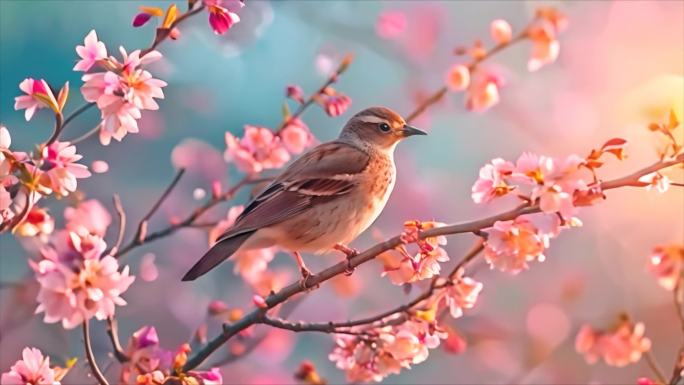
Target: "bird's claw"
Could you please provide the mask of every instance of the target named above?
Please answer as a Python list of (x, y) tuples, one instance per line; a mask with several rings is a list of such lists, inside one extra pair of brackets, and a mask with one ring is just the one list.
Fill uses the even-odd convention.
[(351, 259), (358, 255), (359, 251), (353, 248), (351, 248), (341, 244), (337, 244), (334, 248), (340, 251), (346, 255), (346, 259), (347, 265), (344, 272), (345, 276), (349, 276), (353, 274), (356, 268), (352, 264)]
[(309, 270), (305, 267), (301, 267), (300, 271), (301, 275), (301, 280), (300, 278), (299, 284), (300, 288), (305, 291), (311, 288), (308, 283), (309, 279), (315, 275)]

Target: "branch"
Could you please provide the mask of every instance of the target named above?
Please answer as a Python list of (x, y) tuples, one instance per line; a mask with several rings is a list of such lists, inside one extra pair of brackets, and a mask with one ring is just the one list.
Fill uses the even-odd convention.
[(85, 320), (83, 324), (83, 334), (85, 349), (86, 357), (91, 369), (92, 373), (100, 385), (109, 385), (106, 379), (100, 370), (95, 359), (92, 349), (91, 344), (90, 334), (89, 327), (89, 320)]
[(173, 191), (184, 174), (186, 170), (181, 168), (178, 171), (176, 175), (170, 184), (150, 209), (143, 217), (139, 223), (133, 242), (142, 243), (146, 237), (147, 231), (148, 221), (154, 214), (168, 197), (172, 191)]
[[(673, 301), (676, 313), (683, 333), (684, 333), (684, 267), (680, 272), (680, 276), (673, 292)], [(669, 384), (674, 385), (678, 384), (682, 378), (682, 371), (684, 371), (684, 342), (678, 352), (672, 374)]]
[(62, 126), (63, 129), (74, 119), (92, 107), (96, 106), (96, 103), (92, 102), (91, 103), (87, 103), (83, 105), (77, 109), (68, 116), (66, 118)]
[(118, 325), (116, 320), (113, 316), (107, 318), (107, 333), (110, 339), (114, 353), (114, 357), (121, 363), (129, 361), (130, 359), (126, 354), (123, 349), (119, 340), (118, 331)]
[(114, 194), (113, 199), (113, 203), (119, 219), (119, 224), (117, 236), (114, 246), (107, 252), (106, 251), (105, 255), (112, 254), (116, 254), (117, 251), (121, 246), (124, 237), (126, 225), (126, 216), (119, 197), (118, 194)]
[(61, 112), (57, 112), (56, 114), (55, 112), (55, 122), (53, 132), (51, 136), (44, 144), (44, 146), (48, 146), (57, 140), (64, 127), (63, 122), (63, 116)]
[[(225, 324), (222, 333), (210, 341), (193, 356), (188, 361), (182, 370), (186, 372), (197, 367), (210, 355), (236, 334), (255, 324), (265, 323), (267, 311), (286, 301), (296, 295), (307, 292), (316, 288), (322, 283), (334, 277), (345, 273), (350, 267), (354, 268), (373, 259), (381, 253), (392, 249), (403, 243), (399, 235), (370, 247), (370, 248), (346, 261), (338, 263), (309, 278), (305, 287), (298, 282), (293, 283), (277, 292), (270, 295), (265, 299), (266, 306), (252, 311), (236, 322), (231, 324)], [(539, 206), (524, 206), (482, 219), (463, 223), (444, 226), (423, 231), (418, 235), (421, 239), (443, 235), (451, 235), (465, 233), (473, 233), (492, 226), (498, 221), (512, 220), (522, 215), (540, 212)], [(658, 162), (623, 178), (600, 183), (600, 187), (604, 190), (633, 185), (642, 176), (678, 163), (684, 163), (684, 155), (680, 155), (675, 160)], [(466, 257), (468, 262), (473, 259), (471, 254), (479, 247), (475, 247)], [(353, 326), (358, 322), (370, 320), (366, 319), (341, 324)], [(424, 293), (409, 304), (401, 306), (402, 310), (413, 303), (426, 294)], [(382, 314), (390, 315), (397, 313), (393, 310)], [(435, 280), (430, 286), (435, 286)]]
[(169, 37), (171, 31), (179, 25), (185, 20), (190, 17), (202, 11), (205, 6), (201, 3), (197, 8), (188, 10), (180, 16), (166, 29), (162, 28), (157, 28), (155, 38), (151, 46), (141, 51), (140, 57), (142, 57), (146, 54), (157, 48), (161, 43)]
[(666, 384), (666, 378), (662, 370), (655, 359), (651, 351), (647, 350), (644, 354), (645, 359), (647, 364), (660, 383)]

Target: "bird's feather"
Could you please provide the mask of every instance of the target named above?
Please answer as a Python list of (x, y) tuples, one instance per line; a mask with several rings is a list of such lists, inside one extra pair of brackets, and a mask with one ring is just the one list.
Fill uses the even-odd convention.
[(183, 276), (182, 281), (191, 281), (203, 275), (236, 252), (239, 248), (254, 232), (251, 232), (245, 232), (229, 238), (225, 238), (219, 241), (211, 247), (197, 263)]

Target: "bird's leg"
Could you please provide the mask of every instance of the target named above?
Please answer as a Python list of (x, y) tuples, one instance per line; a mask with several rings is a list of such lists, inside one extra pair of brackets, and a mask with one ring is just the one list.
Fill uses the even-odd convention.
[(339, 243), (337, 243), (332, 247), (336, 250), (340, 251), (346, 255), (347, 266), (345, 270), (345, 275), (349, 276), (353, 273), (355, 269), (351, 263), (351, 258), (352, 258), (359, 254), (358, 250)]
[(292, 251), (293, 254), (299, 267), (302, 278), (299, 282), (301, 288), (305, 290), (308, 289), (307, 281), (313, 275), (310, 270), (306, 267), (305, 263), (300, 253), (296, 251)]

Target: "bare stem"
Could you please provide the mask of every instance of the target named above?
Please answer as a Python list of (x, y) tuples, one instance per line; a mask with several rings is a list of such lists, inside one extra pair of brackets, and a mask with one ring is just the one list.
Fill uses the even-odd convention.
[(83, 105), (77, 109), (65, 118), (62, 128), (64, 128), (74, 119), (80, 115), (96, 105), (96, 103), (92, 102), (91, 103), (87, 103)]
[(100, 385), (109, 385), (106, 379), (100, 370), (95, 359), (92, 349), (91, 342), (89, 326), (89, 320), (85, 320), (83, 324), (83, 334), (86, 357), (88, 362), (91, 369), (93, 375)]
[(159, 208), (168, 197), (175, 188), (185, 172), (185, 169), (179, 169), (177, 173), (174, 178), (170, 184), (149, 210), (143, 217), (139, 223), (135, 236), (133, 241), (139, 243), (143, 242), (147, 234), (147, 228), (149, 220)]
[(117, 251), (121, 246), (124, 237), (126, 225), (126, 217), (125, 212), (122, 206), (120, 198), (118, 194), (114, 194), (113, 199), (113, 203), (119, 220), (119, 224), (117, 236), (115, 243), (111, 250), (107, 254), (116, 254)]
[(660, 383), (664, 384), (668, 383), (665, 376), (664, 373), (655, 359), (655, 358), (650, 350), (649, 350), (644, 353), (644, 356), (647, 364)]
[(55, 114), (55, 122), (53, 132), (50, 138), (45, 142), (44, 146), (48, 146), (56, 141), (62, 131), (63, 127), (63, 115), (59, 112)]
[(70, 143), (75, 145), (76, 144), (80, 143), (86, 140), (99, 132), (101, 127), (101, 123), (98, 123), (97, 125), (85, 133), (71, 140), (70, 139)]
[(112, 345), (114, 356), (117, 360), (121, 363), (129, 361), (129, 358), (124, 351), (120, 342), (118, 334), (118, 325), (116, 320), (113, 316), (108, 318), (107, 319), (107, 333), (110, 339)]

